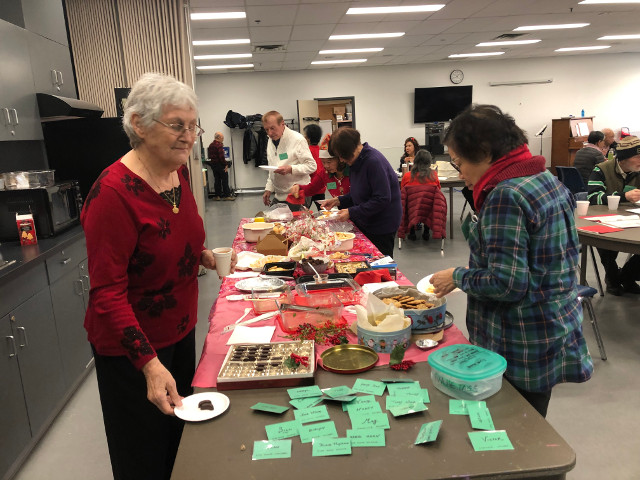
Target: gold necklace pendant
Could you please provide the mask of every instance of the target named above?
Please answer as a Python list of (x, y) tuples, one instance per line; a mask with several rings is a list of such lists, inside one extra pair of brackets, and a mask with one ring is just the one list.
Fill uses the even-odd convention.
[(174, 202), (172, 210), (174, 214), (178, 214), (179, 213), (179, 209), (176, 205)]

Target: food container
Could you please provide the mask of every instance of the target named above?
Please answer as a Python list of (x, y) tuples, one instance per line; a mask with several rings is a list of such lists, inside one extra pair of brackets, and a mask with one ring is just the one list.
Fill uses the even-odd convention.
[(293, 298), (293, 304), (280, 304), (280, 315), (278, 318), (282, 330), (288, 333), (293, 333), (301, 324), (308, 323), (315, 326), (323, 324), (327, 322), (335, 322), (341, 319), (343, 309), (343, 305), (333, 293), (329, 292), (305, 297), (298, 296)]
[(397, 296), (399, 292), (403, 295), (410, 296), (418, 300), (424, 300), (424, 302), (435, 305), (433, 307), (425, 309), (415, 309), (404, 306), (399, 306), (404, 309), (404, 314), (412, 320), (412, 331), (418, 335), (424, 330), (432, 331), (438, 327), (444, 327), (447, 304), (446, 297), (438, 298), (432, 294), (424, 294), (413, 288), (392, 287), (394, 288), (384, 288), (379, 290), (374, 293), (375, 296), (381, 299)]
[(409, 347), (411, 336), (411, 323), (407, 321), (407, 326), (400, 330), (392, 332), (381, 332), (369, 330), (362, 327), (358, 322), (357, 327), (357, 335), (359, 344), (367, 346), (380, 353), (391, 353), (396, 345), (401, 345), (405, 348)]
[(254, 313), (259, 314), (275, 311), (279, 309), (279, 305), (284, 304), (291, 304), (293, 301), (293, 294), (288, 286), (281, 292), (259, 292), (252, 289), (251, 300), (253, 305)]
[(350, 278), (343, 279), (339, 278), (333, 279), (330, 278), (326, 283), (316, 283), (313, 279), (307, 282), (299, 283), (296, 288), (299, 298), (303, 298), (330, 293), (334, 294), (343, 305), (351, 305), (359, 303), (361, 287)]
[(428, 356), (428, 362), (432, 369), (431, 378), (435, 387), (451, 397), (464, 400), (481, 400), (491, 396), (500, 390), (502, 383), (502, 376), (506, 368), (506, 359), (498, 354), (474, 345), (461, 344), (448, 346), (435, 351)]
[(273, 276), (293, 276), (294, 271), (296, 266), (296, 262), (291, 261), (287, 262), (270, 262), (265, 264), (262, 270), (262, 274)]
[(243, 225), (243, 229), (244, 233), (245, 241), (249, 243), (255, 243), (266, 237), (269, 232), (273, 229), (274, 225), (273, 223), (261, 222), (251, 222)]
[(335, 247), (333, 250), (336, 251), (345, 251), (353, 249), (354, 245), (355, 234), (350, 232), (335, 232), (336, 239), (340, 241), (340, 245)]
[(46, 187), (54, 184), (54, 170), (35, 170), (33, 171), (19, 171), (3, 173), (2, 177), (4, 181), (4, 188), (7, 190), (11, 190)]
[[(308, 274), (313, 275), (317, 273), (324, 273), (328, 268), (331, 262), (331, 260), (325, 257), (319, 257), (311, 258), (301, 258), (300, 264), (303, 271)], [(309, 264), (311, 264), (314, 268), (313, 270)]]
[(351, 261), (349, 262), (343, 262), (335, 263), (335, 269), (337, 273), (346, 273), (354, 277), (357, 273), (371, 269), (369, 263), (365, 261)]

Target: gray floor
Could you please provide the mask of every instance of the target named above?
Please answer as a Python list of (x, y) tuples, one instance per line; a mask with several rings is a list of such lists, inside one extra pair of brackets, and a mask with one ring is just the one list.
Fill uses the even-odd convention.
[[(594, 302), (609, 359), (605, 362), (600, 360), (591, 326), (585, 322), (584, 332), (594, 358), (595, 370), (593, 378), (585, 384), (569, 384), (557, 386), (554, 390), (547, 419), (577, 452), (577, 466), (567, 477), (573, 480), (640, 479), (640, 437), (638, 430), (640, 413), (640, 358), (638, 344), (640, 329), (637, 310), (640, 306), (640, 296), (595, 297)], [(95, 377), (93, 371), (81, 386), (17, 475), (18, 480), (52, 479), (112, 479)], [(401, 250), (395, 249), (395, 257), (403, 273), (414, 282), (428, 274), (440, 269), (467, 264), (468, 248), (459, 230), (459, 218), (463, 198), (457, 193), (454, 202), (456, 232), (454, 240), (446, 239), (444, 255), (439, 250), (440, 241), (405, 241)], [(260, 195), (241, 195), (236, 202), (207, 202), (206, 221), (209, 248), (231, 245), (240, 218), (253, 215), (262, 208)], [(199, 320), (197, 331), (198, 352), (202, 347), (207, 328), (207, 318), (221, 283), (214, 273), (200, 277)], [(464, 321), (466, 301), (464, 293), (449, 297), (449, 310), (454, 314), (457, 326), (466, 332)], [(593, 269), (590, 263), (588, 279), (594, 285)]]

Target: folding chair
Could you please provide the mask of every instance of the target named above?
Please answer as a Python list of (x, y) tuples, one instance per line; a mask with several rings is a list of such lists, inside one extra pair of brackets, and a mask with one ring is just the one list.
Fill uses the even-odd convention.
[(592, 299), (598, 291), (592, 287), (577, 285), (578, 297), (582, 304), (584, 310), (586, 310), (589, 315), (596, 339), (602, 361), (606, 361), (607, 357), (595, 314), (592, 303)]

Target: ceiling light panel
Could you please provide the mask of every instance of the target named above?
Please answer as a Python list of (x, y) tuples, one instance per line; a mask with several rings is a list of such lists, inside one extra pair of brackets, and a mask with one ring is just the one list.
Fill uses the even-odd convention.
[(600, 37), (596, 40), (629, 40), (640, 39), (640, 34), (629, 34), (627, 35), (611, 35)]
[(367, 61), (367, 59), (351, 59), (347, 60), (342, 60), (320, 61), (312, 61), (311, 64), (314, 65), (322, 65), (337, 64), (358, 63), (362, 63)]
[(579, 2), (579, 4), (585, 5), (608, 4), (640, 4), (640, 0), (584, 0)]
[(251, 58), (253, 54), (249, 53), (245, 53), (241, 54), (224, 54), (202, 55), (195, 55), (194, 58), (196, 60), (213, 60), (220, 59), (243, 58)]
[(381, 47), (377, 48), (362, 48), (346, 49), (324, 50), (320, 51), (319, 54), (327, 55), (330, 54), (339, 54), (362, 53), (368, 53), (379, 52), (384, 50), (384, 48)]
[(537, 43), (542, 40), (536, 39), (532, 39), (530, 40), (515, 40), (505, 41), (487, 42), (483, 42), (476, 45), (476, 47), (484, 47), (505, 46), (511, 46), (531, 44)]
[(403, 32), (397, 32), (393, 33), (387, 33), (365, 34), (360, 34), (338, 35), (331, 35), (328, 40), (345, 40), (366, 39), (389, 38), (401, 37), (406, 34)]
[(610, 46), (606, 46), (602, 45), (604, 46), (591, 46), (573, 47), (569, 47), (561, 48), (554, 50), (557, 52), (584, 51), (595, 50), (598, 50), (610, 48)]
[(213, 20), (236, 19), (241, 19), (246, 18), (246, 12), (203, 12), (201, 13), (191, 13), (191, 20)]
[(195, 40), (192, 42), (194, 46), (202, 46), (221, 45), (250, 44), (250, 39), (227, 39), (225, 40)]
[(196, 69), (201, 70), (227, 69), (249, 68), (253, 68), (255, 66), (252, 64), (232, 64), (228, 65), (214, 65), (196, 66)]
[(392, 7), (376, 7), (354, 8), (350, 8), (346, 13), (347, 15), (370, 14), (381, 14), (404, 13), (417, 13), (434, 12), (441, 9), (446, 5), (442, 4), (435, 4), (431, 5), (400, 6)]
[(506, 52), (484, 52), (482, 53), (472, 53), (454, 54), (447, 56), (450, 58), (458, 58), (473, 57), (494, 56), (498, 56), (503, 54)]
[(581, 28), (590, 25), (589, 23), (574, 23), (572, 24), (565, 24), (547, 25), (543, 25), (523, 26), (515, 28), (513, 31), (530, 31), (543, 30), (566, 29)]

